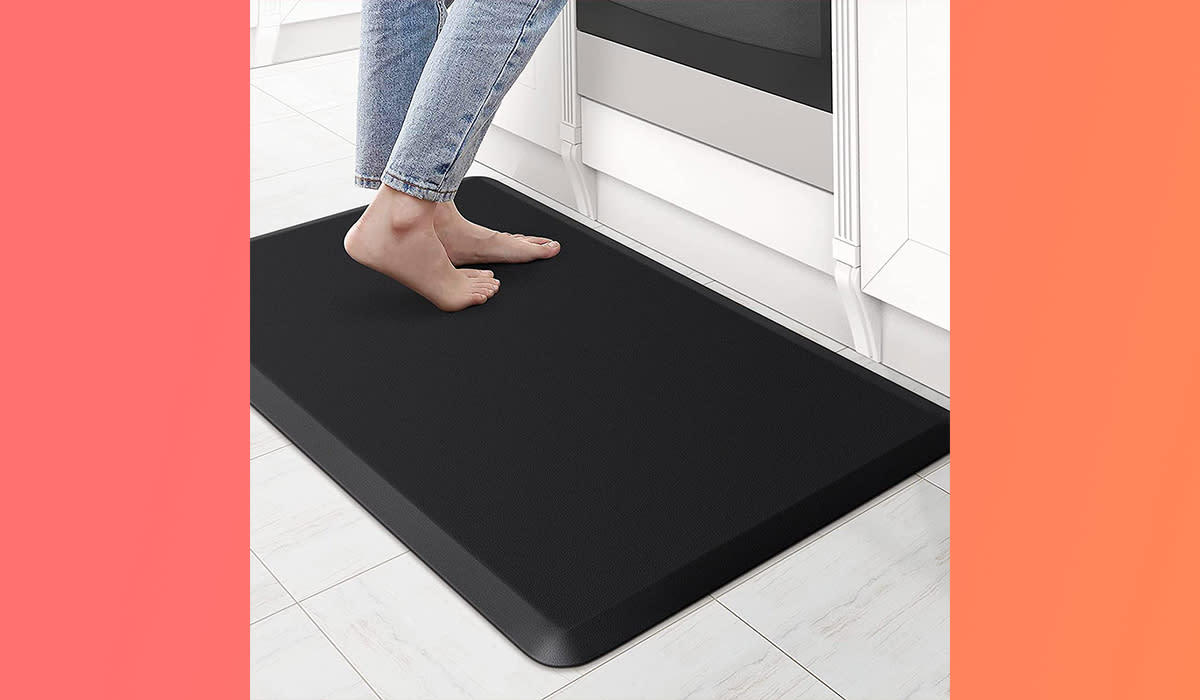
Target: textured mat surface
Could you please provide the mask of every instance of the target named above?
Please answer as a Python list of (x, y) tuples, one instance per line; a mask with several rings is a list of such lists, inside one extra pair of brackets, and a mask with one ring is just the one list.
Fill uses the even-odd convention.
[(251, 240), (251, 403), (513, 642), (537, 661), (558, 666), (581, 664), (617, 646), (948, 453), (948, 412), (490, 179), (465, 181), (456, 201), (466, 216), (496, 228), (554, 237), (564, 245), (557, 259), (525, 265), (489, 265), (503, 282), (499, 294), (482, 306), (447, 315), (393, 281), (357, 265), (344, 254), (341, 239), (360, 209)]

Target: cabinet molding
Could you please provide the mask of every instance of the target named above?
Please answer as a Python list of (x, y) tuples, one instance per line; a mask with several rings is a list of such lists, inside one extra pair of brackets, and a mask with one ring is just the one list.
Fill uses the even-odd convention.
[(860, 153), (858, 75), (858, 0), (832, 0), (832, 12), (834, 126), (834, 238), (833, 242), (834, 276), (851, 332), (855, 350), (875, 361), (881, 361), (879, 305), (864, 295), (862, 285), (861, 227), (860, 212)]
[(559, 21), (562, 34), (561, 49), (562, 106), (559, 134), (559, 149), (574, 194), (576, 209), (591, 219), (597, 219), (597, 203), (595, 173), (584, 164), (582, 150), (582, 116), (581, 99), (578, 88), (577, 53), (576, 0), (570, 0), (564, 7)]

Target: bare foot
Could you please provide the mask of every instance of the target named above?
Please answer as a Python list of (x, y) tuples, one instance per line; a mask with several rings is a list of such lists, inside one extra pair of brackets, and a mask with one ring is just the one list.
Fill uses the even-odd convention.
[(443, 202), (436, 205), (434, 213), (434, 227), (453, 265), (484, 263), (520, 263), (553, 257), (560, 251), (560, 244), (547, 238), (498, 232), (471, 222), (464, 218), (452, 202)]
[(433, 228), (434, 203), (413, 197), (383, 186), (367, 209), (346, 235), (344, 242), (345, 249), (354, 260), (397, 281), (428, 299), (443, 311), (456, 311), (485, 302), (499, 289), (499, 282), (489, 270), (455, 269)]

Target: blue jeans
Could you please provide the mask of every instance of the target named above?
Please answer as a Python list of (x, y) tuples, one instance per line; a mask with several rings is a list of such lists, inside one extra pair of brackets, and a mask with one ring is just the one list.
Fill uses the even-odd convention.
[(448, 9), (442, 0), (364, 0), (361, 18), (361, 44), (357, 122), (356, 185), (376, 189), (383, 185), (432, 202), (452, 200), (501, 102), (567, 0), (454, 0)]

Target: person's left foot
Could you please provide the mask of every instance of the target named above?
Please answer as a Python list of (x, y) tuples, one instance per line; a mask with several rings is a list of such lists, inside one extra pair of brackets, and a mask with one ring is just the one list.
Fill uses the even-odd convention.
[(484, 263), (520, 263), (553, 257), (560, 251), (560, 245), (555, 241), (546, 238), (498, 232), (466, 220), (451, 201), (436, 204), (434, 219), (434, 228), (450, 260), (455, 266)]

